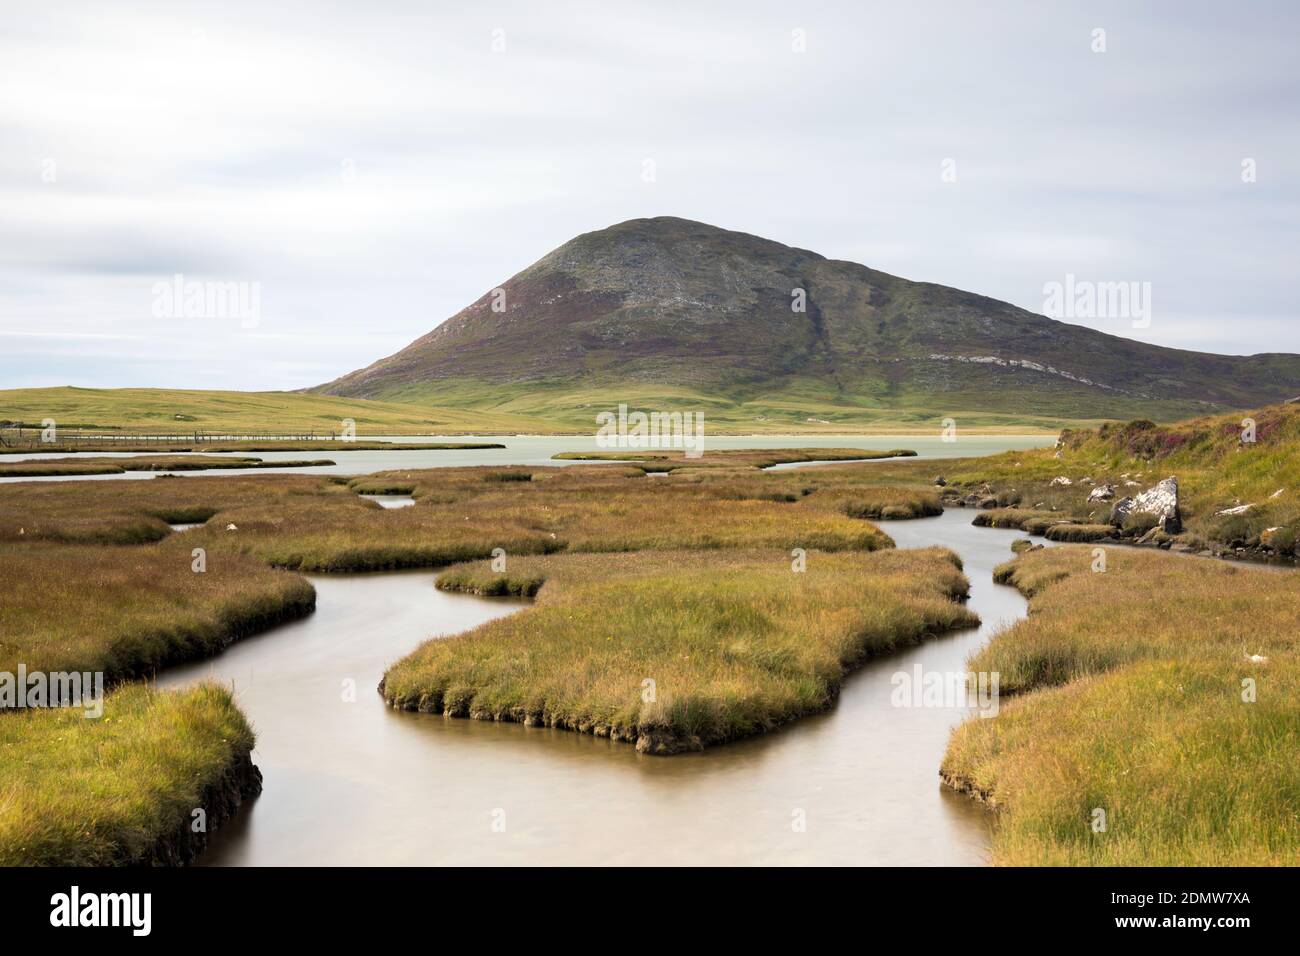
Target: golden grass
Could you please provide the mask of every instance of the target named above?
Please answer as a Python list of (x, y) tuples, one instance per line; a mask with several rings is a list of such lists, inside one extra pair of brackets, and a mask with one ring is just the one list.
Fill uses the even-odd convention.
[(168, 840), (189, 823), (195, 807), (216, 816), (204, 801), (240, 760), (246, 760), (255, 742), (252, 731), (227, 690), (210, 684), (176, 692), (157, 692), (140, 685), (125, 686), (108, 695), (101, 719), (86, 719), (78, 709), (34, 710), (0, 716), (0, 866), (32, 865), (97, 866), (149, 862), (160, 843)]
[[(1006, 864), (1165, 865), (1300, 864), (1300, 744), (1300, 609), (1294, 576), (1133, 549), (1108, 548), (1105, 573), (1093, 572), (1092, 548), (1063, 547), (1029, 552), (999, 569), (998, 576), (1031, 596), (1031, 615), (998, 636), (970, 661), (973, 671), (999, 671), (1003, 692), (1021, 696), (1002, 705), (998, 718), (969, 720), (954, 732), (942, 769), (949, 782), (982, 795), (1002, 811), (994, 842), (995, 862)], [(1097, 834), (1091, 826), (1095, 809), (1106, 811), (1106, 831)], [(1243, 701), (1246, 680), (1255, 681), (1257, 700)]]
[[(383, 693), (394, 706), (459, 716), (524, 721), (636, 742), (640, 751), (671, 754), (758, 733), (831, 704), (847, 671), (864, 658), (942, 631), (977, 623), (975, 616), (956, 600), (968, 587), (955, 556), (942, 549), (851, 554), (807, 553), (807, 571), (794, 572), (791, 555), (783, 551), (669, 552), (617, 556), (569, 555), (511, 560), (501, 575), (488, 564), (455, 567), (440, 578), (440, 587), (489, 593), (532, 593), (541, 587), (537, 606), (456, 637), (430, 641), (387, 671)], [(653, 699), (644, 699), (648, 681), (653, 681)]]
[[(530, 480), (501, 480), (501, 469), (463, 468), (383, 473), (345, 483), (324, 476), (192, 477), (126, 482), (8, 484), (0, 487), (0, 542), (53, 541), (128, 544), (160, 540), (169, 534), (167, 522), (208, 522), (205, 527), (188, 533), (187, 541), (210, 548), (237, 550), (279, 567), (315, 571), (354, 571), (440, 565), (487, 556), (498, 546), (512, 553), (750, 547), (867, 550), (893, 546), (888, 536), (860, 516), (888, 510), (890, 517), (928, 512), (933, 497), (923, 493), (856, 487), (850, 494), (841, 487), (820, 489), (818, 479), (760, 472), (754, 469), (648, 479), (639, 469), (610, 466), (528, 469)], [(412, 493), (419, 501), (416, 508), (386, 510), (357, 493)]]
[(304, 579), (235, 553), (208, 554), (205, 572), (195, 573), (189, 540), (137, 548), (55, 545), (0, 545), (0, 580), (5, 584), (4, 613), (0, 615), (0, 671), (13, 672), (21, 662), (30, 671), (103, 671), (109, 681), (144, 674), (162, 665), (211, 654), (244, 635), (310, 612), (315, 602), (314, 588)]

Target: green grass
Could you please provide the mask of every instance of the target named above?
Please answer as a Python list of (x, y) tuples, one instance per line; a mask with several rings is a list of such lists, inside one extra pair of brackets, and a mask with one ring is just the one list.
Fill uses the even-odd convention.
[(527, 416), (436, 407), (427, 402), (417, 405), (291, 392), (248, 392), (166, 389), (100, 389), (61, 387), (0, 390), (0, 421), (38, 424), (52, 417), (61, 429), (97, 428), (143, 429), (170, 432), (219, 431), (244, 432), (340, 432), (346, 419), (354, 420), (358, 435), (465, 434), (512, 434), (529, 431), (544, 423)]
[[(1092, 549), (1064, 547), (1033, 551), (998, 569), (998, 577), (1031, 596), (1030, 616), (994, 638), (969, 664), (974, 671), (998, 671), (1003, 693), (1015, 695), (994, 719), (968, 721), (954, 732), (942, 769), (948, 782), (981, 795), (1001, 811), (994, 839), (994, 862), (1005, 864), (1127, 865), (1295, 865), (1300, 862), (1300, 810), (1300, 665), (1297, 661), (1300, 607), (1291, 575), (1132, 549), (1108, 548), (1105, 573), (1092, 572)], [(1106, 812), (1106, 832), (1094, 833), (1090, 822), (1097, 807)], [(1248, 703), (1242, 698), (1244, 679), (1255, 680), (1257, 699)]]
[[(978, 620), (956, 600), (968, 586), (952, 553), (936, 550), (856, 554), (807, 553), (807, 570), (796, 574), (786, 551), (668, 552), (614, 557), (575, 555), (514, 559), (500, 575), (488, 564), (454, 567), (439, 579), (439, 587), (485, 593), (539, 594), (537, 606), (453, 638), (430, 641), (388, 670), (383, 683), (386, 700), (405, 709), (558, 727), (633, 742), (640, 751), (665, 754), (695, 749), (762, 732), (831, 704), (846, 673), (862, 659)], [(646, 681), (653, 681), (653, 700), (645, 700)]]
[(1107, 524), (1090, 524), (1056, 523), (1047, 527), (1043, 533), (1049, 540), (1061, 542), (1094, 542), (1107, 539), (1113, 539), (1117, 537), (1117, 530), (1114, 526)]
[(101, 719), (85, 719), (79, 709), (34, 710), (0, 716), (0, 865), (97, 866), (148, 863), (191, 822), (194, 808), (204, 808), (213, 826), (221, 811), (207, 801), (229, 799), (232, 769), (245, 762), (254, 744), (254, 734), (227, 690), (210, 684), (176, 692), (157, 692), (140, 685), (125, 686), (108, 695)]
[(313, 393), (208, 391), (169, 389), (94, 389), (73, 387), (0, 390), (0, 420), (36, 424), (51, 417), (63, 428), (86, 427), (183, 431), (340, 431), (344, 419), (354, 419), (359, 435), (412, 434), (469, 435), (596, 434), (595, 414), (626, 404), (635, 409), (697, 411), (705, 414), (707, 435), (784, 434), (910, 434), (939, 431), (943, 417), (956, 417), (968, 434), (1041, 434), (1065, 427), (1100, 423), (1098, 416), (1077, 416), (1064, 404), (1052, 414), (982, 410), (981, 405), (998, 394), (950, 396), (951, 402), (939, 408), (925, 395), (914, 395), (898, 407), (845, 397), (815, 382), (788, 382), (774, 389), (742, 394), (713, 393), (677, 386), (655, 386), (632, 382), (592, 387), (507, 385), (498, 380), (476, 384), (464, 380), (433, 387), (417, 387), (384, 400), (344, 398)]

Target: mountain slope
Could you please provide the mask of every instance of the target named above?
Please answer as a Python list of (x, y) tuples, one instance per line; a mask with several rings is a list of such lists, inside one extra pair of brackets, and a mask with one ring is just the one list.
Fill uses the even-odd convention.
[[(550, 394), (559, 406), (658, 394), (761, 408), (825, 409), (831, 418), (850, 409), (894, 409), (911, 413), (973, 411), (1026, 412), (1073, 420), (1139, 415), (1159, 419), (1274, 402), (1300, 394), (1300, 355), (1223, 356), (1157, 347), (1052, 320), (996, 300), (929, 283), (914, 282), (761, 238), (676, 218), (637, 219), (577, 237), (547, 255), (398, 353), (316, 389), (326, 394), (497, 408)], [(805, 311), (792, 310), (792, 291), (800, 288), (807, 299)]]

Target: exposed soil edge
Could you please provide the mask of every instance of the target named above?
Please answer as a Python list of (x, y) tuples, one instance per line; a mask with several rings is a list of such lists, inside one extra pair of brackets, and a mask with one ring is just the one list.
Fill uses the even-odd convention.
[(130, 864), (141, 866), (184, 866), (193, 863), (207, 847), (210, 833), (232, 819), (244, 802), (259, 795), (263, 789), (262, 773), (252, 761), (250, 750), (240, 749), (233, 754), (231, 762), (219, 778), (205, 787), (195, 809), (203, 809), (206, 814), (205, 825), (199, 833), (193, 830), (193, 815), (187, 812), (177, 826), (162, 835), (150, 851)]

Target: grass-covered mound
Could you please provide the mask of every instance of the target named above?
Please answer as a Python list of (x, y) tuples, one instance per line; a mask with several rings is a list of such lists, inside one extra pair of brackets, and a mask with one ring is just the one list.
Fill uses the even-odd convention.
[(0, 715), (0, 866), (33, 865), (92, 866), (186, 862), (203, 843), (203, 835), (194, 833), (194, 809), (204, 810), (206, 829), (214, 829), (243, 798), (257, 791), (259, 779), (248, 761), (255, 736), (226, 689), (208, 684), (178, 692), (156, 692), (139, 685), (125, 686), (108, 695), (101, 719), (86, 719), (78, 709), (32, 710)]
[(0, 477), (76, 476), (80, 475), (117, 474), (129, 472), (228, 470), (308, 467), (334, 465), (334, 461), (326, 459), (267, 461), (254, 457), (222, 457), (211, 455), (141, 455), (129, 457), (76, 457), (19, 461), (0, 461)]
[(20, 662), (30, 671), (103, 671), (108, 681), (147, 674), (159, 666), (214, 653), (238, 638), (312, 611), (316, 592), (306, 580), (236, 553), (208, 554), (204, 572), (194, 572), (194, 561), (188, 541), (132, 548), (41, 544), (20, 545), (0, 544), (0, 579), (6, 586), (0, 622), (0, 671), (14, 672)]
[(501, 574), (485, 563), (455, 567), (440, 577), (439, 587), (483, 593), (539, 594), (536, 606), (455, 637), (431, 640), (386, 672), (383, 688), (387, 701), (401, 708), (570, 729), (635, 742), (640, 751), (671, 754), (762, 732), (831, 704), (846, 673), (861, 659), (978, 620), (957, 600), (968, 588), (955, 556), (941, 549), (867, 554), (808, 552), (806, 572), (793, 571), (791, 554), (783, 551), (667, 552), (612, 556), (569, 555), (512, 560)]
[[(0, 484), (0, 542), (26, 543), (37, 540), (74, 543), (126, 545), (161, 540), (171, 534), (168, 523), (205, 522), (223, 510), (254, 504), (269, 505), (290, 499), (324, 501), (331, 497), (356, 501), (348, 489), (321, 476), (275, 475), (254, 476), (236, 475), (221, 477), (180, 476), (133, 480), (46, 482), (17, 482)], [(372, 502), (361, 505), (376, 508)]]
[[(1300, 403), (1296, 403), (1164, 425), (1142, 420), (1062, 433), (1059, 449), (1019, 451), (929, 465), (946, 476), (949, 494), (963, 494), (988, 487), (1004, 503), (1014, 503), (1019, 510), (1056, 513), (1083, 523), (1107, 523), (1115, 499), (1136, 494), (1168, 476), (1177, 476), (1184, 535), (1179, 539), (1189, 548), (1257, 550), (1287, 557), (1295, 556), (1300, 538)], [(914, 464), (881, 462), (882, 475), (924, 477)], [(1105, 483), (1114, 486), (1114, 498), (1088, 500), (1093, 491)], [(1123, 532), (1134, 538), (1150, 529), (1126, 527)]]
[(875, 460), (902, 457), (916, 457), (916, 452), (908, 449), (878, 450), (855, 448), (798, 448), (792, 449), (732, 449), (708, 451), (693, 458), (684, 451), (627, 449), (623, 451), (589, 452), (567, 452), (554, 455), (553, 460), (604, 461), (627, 462), (648, 473), (661, 473), (690, 468), (730, 468), (740, 466), (763, 469), (777, 465), (821, 461)]
[[(1105, 573), (1094, 573), (1092, 549), (1065, 547), (1032, 551), (999, 568), (997, 576), (1031, 598), (1030, 616), (999, 635), (971, 660), (972, 671), (999, 671), (1002, 692), (1017, 695), (992, 719), (968, 721), (955, 731), (942, 767), (948, 782), (982, 796), (1002, 811), (994, 840), (994, 862), (1009, 864), (1134, 865), (1300, 864), (1300, 766), (1294, 756), (1300, 752), (1300, 605), (1293, 576), (1214, 562), (1121, 548), (1108, 549)], [(1105, 832), (1093, 832), (1094, 810), (1105, 812)], [(1242, 697), (1253, 680), (1255, 700)]]

